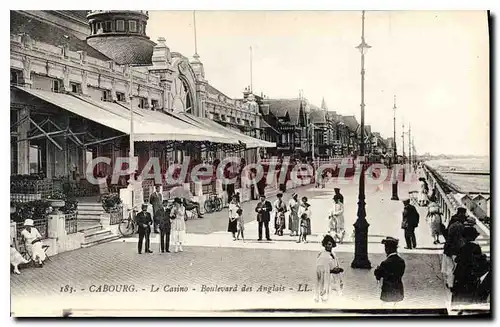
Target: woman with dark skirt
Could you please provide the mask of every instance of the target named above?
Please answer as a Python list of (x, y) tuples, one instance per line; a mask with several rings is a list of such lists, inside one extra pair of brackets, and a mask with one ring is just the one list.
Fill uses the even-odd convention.
[(481, 276), (484, 275), (484, 271), (480, 271), (486, 261), (486, 256), (482, 254), (481, 247), (477, 244), (473, 242), (479, 235), (475, 227), (469, 225), (464, 228), (463, 232), (463, 236), (466, 242), (465, 244), (461, 246), (455, 261), (456, 263), (456, 267), (454, 271), (454, 282), (452, 290), (452, 304), (466, 304), (476, 302), (476, 295)]
[(236, 196), (233, 196), (233, 197), (230, 204), (229, 205), (229, 213), (228, 232), (232, 233), (233, 237), (233, 240), (236, 241), (236, 234), (238, 230), (239, 209), (241, 209)]

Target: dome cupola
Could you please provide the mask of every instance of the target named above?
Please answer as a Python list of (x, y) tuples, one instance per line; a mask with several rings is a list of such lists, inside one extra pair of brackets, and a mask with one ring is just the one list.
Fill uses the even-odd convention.
[(146, 33), (147, 22), (149, 17), (148, 11), (136, 10), (96, 10), (88, 12), (87, 19), (90, 26), (91, 34), (87, 38), (87, 43), (91, 46), (119, 64), (146, 65), (151, 64), (151, 60), (155, 43), (150, 40)]

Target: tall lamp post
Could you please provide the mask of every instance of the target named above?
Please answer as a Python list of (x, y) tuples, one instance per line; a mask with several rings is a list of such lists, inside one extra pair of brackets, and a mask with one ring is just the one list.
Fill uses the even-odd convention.
[(399, 200), (398, 193), (398, 185), (396, 168), (397, 166), (397, 159), (396, 138), (396, 109), (397, 111), (396, 102), (396, 95), (394, 95), (394, 103), (393, 112), (394, 110), (393, 119), (394, 140), (393, 145), (393, 159), (392, 172), (393, 178), (392, 191), (392, 195), (391, 200), (395, 200), (397, 201)]
[[(405, 156), (406, 156), (405, 151), (405, 144), (404, 137), (405, 133), (404, 128), (404, 123), (403, 121), (402, 128), (402, 136), (401, 134), (402, 140), (402, 161), (403, 167), (406, 163)], [(405, 179), (405, 169), (403, 169), (403, 173), (402, 180), (404, 183)]]
[(355, 253), (354, 258), (351, 264), (351, 268), (366, 269), (371, 269), (371, 264), (368, 258), (368, 230), (369, 224), (366, 219), (365, 200), (365, 168), (364, 163), (365, 147), (364, 136), (365, 132), (364, 123), (364, 111), (365, 107), (364, 98), (364, 91), (365, 71), (364, 67), (365, 59), (365, 55), (368, 49), (371, 48), (365, 41), (364, 34), (365, 11), (362, 11), (362, 29), (361, 42), (357, 47), (361, 54), (361, 126), (360, 149), (360, 163), (362, 168), (361, 171), (359, 183), (358, 209), (357, 214), (357, 219), (354, 225), (355, 231)]
[(134, 152), (135, 154), (134, 145), (134, 127), (133, 104), (133, 70), (132, 65), (129, 65), (130, 83), (129, 93), (130, 103), (130, 124), (129, 147), (129, 158), (130, 180), (130, 184), (134, 179), (135, 171), (132, 171), (131, 167), (134, 159)]
[(408, 138), (408, 152), (409, 150), (408, 159), (408, 163), (410, 166), (411, 168), (412, 161), (412, 157), (411, 140), (411, 123), (409, 123)]

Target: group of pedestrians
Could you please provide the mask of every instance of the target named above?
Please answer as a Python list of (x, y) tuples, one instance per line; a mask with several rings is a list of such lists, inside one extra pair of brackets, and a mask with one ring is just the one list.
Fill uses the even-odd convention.
[[(270, 234), (270, 224), (273, 219), (274, 225), (274, 236), (283, 236), (287, 225), (285, 215), (285, 213), (289, 212), (288, 227), (290, 232), (290, 236), (298, 236), (298, 243), (303, 242), (307, 242), (307, 235), (311, 234), (310, 226), (311, 214), (311, 209), (307, 197), (303, 197), (300, 204), (298, 200), (298, 194), (294, 193), (287, 204), (283, 199), (283, 193), (278, 193), (276, 201), (272, 204), (266, 199), (265, 195), (260, 194), (259, 201), (254, 209), (257, 216), (258, 228), (258, 241), (262, 241), (264, 235), (267, 241), (272, 241)], [(231, 201), (229, 208), (229, 213), (228, 232), (232, 232), (233, 240), (238, 240), (240, 235), (244, 241), (244, 223), (243, 212), (239, 198), (239, 196), (235, 196)]]
[[(255, 209), (258, 225), (258, 241), (262, 241), (264, 236), (267, 241), (272, 241), (270, 227), (271, 221), (274, 226), (274, 237), (283, 237), (287, 228), (290, 236), (297, 237), (297, 243), (308, 243), (307, 237), (311, 234), (311, 229), (312, 209), (307, 197), (302, 197), (299, 201), (299, 194), (293, 193), (288, 201), (285, 201), (282, 193), (279, 193), (276, 200), (272, 203), (266, 199), (265, 195), (261, 195)], [(327, 234), (331, 235), (335, 242), (342, 243), (345, 235), (344, 216), (344, 198), (339, 188), (335, 188), (332, 206), (327, 218)], [(231, 233), (235, 242), (241, 236), (244, 241), (244, 223), (243, 212), (238, 193), (232, 199), (229, 205), (228, 218), (228, 226), (227, 231)]]
[(307, 236), (311, 234), (311, 219), (312, 215), (311, 206), (308, 202), (308, 197), (302, 197), (301, 201), (298, 200), (299, 196), (297, 193), (293, 193), (287, 205), (283, 199), (283, 194), (279, 193), (277, 196), (277, 200), (272, 204), (266, 200), (265, 196), (261, 196), (260, 200), (255, 209), (259, 226), (258, 240), (262, 241), (262, 229), (266, 230), (265, 231), (266, 240), (271, 241), (269, 228), (269, 224), (272, 217), (274, 221), (275, 236), (283, 236), (286, 228), (286, 218), (285, 214), (289, 212), (288, 221), (289, 236), (298, 236), (297, 243), (307, 243)]
[(490, 262), (486, 255), (482, 253), (481, 247), (475, 242), (479, 234), (476, 228), (476, 222), (474, 218), (468, 217), (466, 208), (457, 208), (457, 213), (450, 218), (446, 234), (446, 242), (443, 249), (442, 272), (445, 277), (447, 287), (452, 291), (452, 304), (459, 304), (482, 303), (487, 302), (489, 298), (491, 289), (491, 267)]
[(183, 250), (182, 245), (185, 239), (186, 223), (186, 209), (181, 198), (175, 198), (172, 206), (167, 200), (163, 200), (161, 205), (155, 212), (154, 219), (148, 211), (148, 204), (142, 204), (142, 211), (136, 215), (136, 221), (138, 228), (138, 232), (139, 236), (138, 241), (138, 253), (141, 255), (144, 243), (144, 253), (153, 253), (150, 247), (150, 241), (151, 227), (154, 226), (159, 229), (160, 243), (160, 249), (161, 253), (170, 253), (170, 242), (171, 234), (173, 234), (172, 240), (175, 247), (173, 252), (182, 252)]

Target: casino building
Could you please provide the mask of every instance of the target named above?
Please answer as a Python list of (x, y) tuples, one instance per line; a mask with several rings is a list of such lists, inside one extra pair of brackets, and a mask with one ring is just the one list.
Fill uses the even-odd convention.
[(151, 156), (159, 157), (163, 171), (172, 163), (179, 162), (187, 155), (199, 161), (211, 161), (233, 154), (245, 158), (247, 162), (256, 162), (259, 149), (274, 148), (276, 143), (262, 140), (261, 115), (255, 97), (249, 93), (243, 100), (231, 99), (208, 82), (200, 56), (196, 53), (191, 57), (172, 51), (162, 36), (154, 43), (147, 35), (148, 11), (108, 10), (104, 11), (11, 11), (10, 65), (11, 99), (11, 170), (13, 175), (41, 174), (51, 179), (66, 178), (83, 181), (87, 164), (91, 158), (106, 156), (112, 159), (111, 167), (102, 163), (93, 173), (110, 174), (116, 157), (128, 156), (131, 114), (133, 107), (133, 127), (135, 155), (139, 157), (139, 171)]

